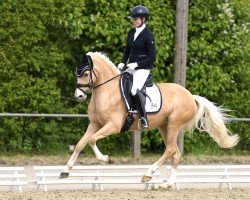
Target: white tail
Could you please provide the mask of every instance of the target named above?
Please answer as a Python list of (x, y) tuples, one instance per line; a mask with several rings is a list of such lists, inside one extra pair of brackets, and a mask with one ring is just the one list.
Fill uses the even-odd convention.
[(230, 133), (227, 129), (224, 122), (228, 121), (225, 114), (226, 109), (221, 108), (216, 106), (211, 102), (205, 98), (200, 96), (194, 95), (193, 95), (198, 107), (197, 113), (193, 120), (188, 124), (187, 129), (192, 130), (196, 128), (201, 131), (205, 131), (208, 132), (211, 137), (217, 142), (220, 147), (225, 148), (229, 148), (234, 146), (238, 143), (239, 139), (239, 135), (229, 135)]

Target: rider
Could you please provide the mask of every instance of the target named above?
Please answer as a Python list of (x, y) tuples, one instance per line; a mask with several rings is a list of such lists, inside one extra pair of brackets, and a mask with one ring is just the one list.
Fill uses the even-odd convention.
[[(141, 90), (149, 75), (150, 71), (153, 67), (153, 63), (156, 58), (156, 54), (154, 37), (151, 31), (146, 25), (149, 19), (150, 14), (148, 9), (144, 6), (138, 5), (133, 8), (130, 15), (127, 17), (131, 19), (134, 27), (128, 32), (126, 45), (121, 63), (118, 65), (118, 69), (123, 69), (125, 65), (130, 68), (133, 76), (133, 85), (131, 91), (132, 96), (138, 110), (140, 116), (141, 124), (141, 129), (145, 129), (148, 128), (148, 122), (144, 104), (143, 103)], [(128, 60), (129, 60), (129, 64), (126, 64)]]

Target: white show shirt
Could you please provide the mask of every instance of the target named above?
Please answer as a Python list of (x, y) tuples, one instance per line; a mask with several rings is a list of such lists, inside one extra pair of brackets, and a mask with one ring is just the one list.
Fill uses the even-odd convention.
[(146, 26), (144, 23), (141, 27), (137, 28), (136, 27), (136, 31), (134, 35), (134, 41), (135, 41), (137, 37), (142, 31)]

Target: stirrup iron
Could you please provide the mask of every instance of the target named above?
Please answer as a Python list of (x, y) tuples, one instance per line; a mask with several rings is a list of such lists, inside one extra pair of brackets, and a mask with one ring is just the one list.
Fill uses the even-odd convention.
[(138, 125), (139, 129), (140, 130), (144, 130), (148, 128), (149, 127), (147, 119), (145, 117), (141, 117), (139, 121), (139, 127)]

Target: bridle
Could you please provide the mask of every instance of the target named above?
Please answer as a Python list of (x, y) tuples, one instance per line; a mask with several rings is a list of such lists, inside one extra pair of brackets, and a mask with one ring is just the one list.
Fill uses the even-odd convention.
[[(88, 84), (82, 84), (78, 83), (76, 84), (76, 88), (80, 90), (81, 91), (86, 94), (90, 93), (93, 89), (95, 89), (95, 87), (93, 83), (93, 73), (96, 78), (97, 78), (97, 77), (93, 69), (90, 70), (84, 70), (84, 72), (86, 71), (90, 71), (89, 79)], [(82, 89), (83, 88), (89, 88), (89, 90), (90, 92), (87, 92)], [(78, 76), (76, 77), (80, 78), (83, 76)]]
[[(90, 93), (95, 89), (107, 83), (124, 74), (124, 72), (113, 77), (104, 82), (97, 85), (94, 85), (93, 80), (93, 74), (97, 80), (97, 76), (93, 68), (93, 62), (90, 56), (88, 55), (84, 55), (87, 61), (85, 66), (83, 67), (77, 67), (76, 70), (75, 75), (76, 73), (77, 78), (81, 78), (83, 76), (84, 72), (88, 71), (90, 72), (89, 76), (89, 80), (87, 84), (82, 84), (78, 83), (76, 84), (76, 88), (83, 92), (86, 95)], [(89, 91), (87, 92), (82, 89), (83, 88), (89, 88)]]

